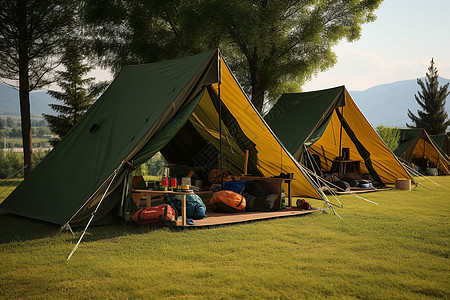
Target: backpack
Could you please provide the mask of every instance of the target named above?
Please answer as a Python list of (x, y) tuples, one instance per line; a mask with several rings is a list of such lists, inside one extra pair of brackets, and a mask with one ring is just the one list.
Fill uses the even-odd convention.
[(150, 224), (163, 226), (166, 225), (176, 225), (178, 216), (176, 210), (168, 204), (164, 204), (153, 207), (150, 207), (141, 209), (136, 212), (132, 217), (133, 221), (139, 224)]
[[(186, 194), (186, 218), (198, 219), (202, 219), (207, 217), (206, 212), (206, 207), (201, 198), (196, 194)], [(171, 195), (165, 200), (176, 209), (179, 215), (181, 215), (182, 207), (182, 195)]]
[(245, 185), (242, 195), (247, 199), (246, 211), (273, 211), (275, 202), (279, 198), (279, 194), (274, 193), (274, 192), (264, 181), (260, 180), (256, 180), (250, 181)]
[(304, 210), (309, 210), (311, 209), (311, 205), (306, 201), (304, 199), (300, 199), (296, 201), (298, 202), (296, 203), (298, 208), (300, 208)]

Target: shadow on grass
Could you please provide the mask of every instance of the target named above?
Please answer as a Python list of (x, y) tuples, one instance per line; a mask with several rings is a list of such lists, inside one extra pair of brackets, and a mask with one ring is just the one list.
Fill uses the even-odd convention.
[(45, 222), (32, 219), (11, 214), (5, 213), (0, 213), (0, 244), (18, 241), (22, 241), (38, 239), (52, 236), (59, 231), (59, 226)]
[[(19, 216), (12, 214), (0, 212), (0, 244), (4, 244), (12, 242), (18, 242), (41, 239), (55, 236), (59, 232), (60, 226), (46, 222)], [(160, 230), (166, 228), (172, 231), (179, 231), (180, 229), (169, 227), (163, 227), (140, 225), (125, 223), (122, 224), (90, 226), (87, 231), (88, 233), (83, 240), (88, 241), (97, 241), (105, 239), (110, 239), (126, 235), (139, 234), (145, 234), (156, 230)], [(75, 234), (73, 238), (78, 239), (85, 227), (78, 227), (73, 229)]]

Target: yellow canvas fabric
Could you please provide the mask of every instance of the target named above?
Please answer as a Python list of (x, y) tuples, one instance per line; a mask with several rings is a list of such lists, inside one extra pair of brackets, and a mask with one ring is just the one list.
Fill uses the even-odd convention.
[[(278, 175), (282, 172), (287, 173), (294, 173), (294, 180), (292, 183), (292, 194), (298, 196), (322, 199), (322, 197), (317, 190), (313, 187), (311, 183), (300, 170), (301, 168), (291, 155), (287, 152), (261, 117), (256, 111), (239, 86), (224, 61), (221, 59), (222, 76), (221, 91), (221, 99), (231, 114), (235, 117), (246, 136), (256, 144), (256, 148), (258, 152), (258, 167), (264, 176), (273, 176)], [(218, 84), (214, 84), (212, 89), (218, 94)]]
[(414, 147), (411, 153), (412, 157), (417, 158), (426, 158), (438, 168), (446, 175), (450, 175), (450, 165), (448, 161), (441, 155), (439, 151), (431, 140), (431, 139), (424, 130), (424, 134), (421, 135), (418, 140), (414, 145)]
[[(342, 107), (339, 108), (350, 127), (353, 131), (360, 142), (368, 150), (374, 168), (385, 184), (395, 184), (396, 178), (411, 178), (395, 156), (381, 139), (365, 118), (347, 91), (345, 90), (346, 103), (342, 111)], [(331, 163), (339, 154), (339, 145), (341, 130), (341, 124), (335, 111), (322, 137), (309, 148), (311, 152), (321, 155), (325, 154), (326, 160), (321, 162), (322, 166), (329, 170)], [(350, 159), (361, 160), (361, 171), (367, 173), (368, 171), (363, 159), (358, 153), (357, 149), (343, 128), (342, 131), (342, 143), (341, 148), (350, 148)]]
[[(219, 137), (220, 135), (218, 126), (219, 122), (219, 116), (208, 93), (206, 91), (189, 119), (193, 126), (202, 137), (210, 142), (218, 149), (220, 142)], [(230, 172), (243, 167), (245, 160), (245, 154), (239, 147), (224, 123), (222, 121), (222, 143), (224, 158), (229, 157), (233, 157), (233, 161), (224, 159), (224, 168)], [(233, 164), (239, 164), (238, 166), (234, 166)], [(236, 170), (233, 174), (238, 174)]]

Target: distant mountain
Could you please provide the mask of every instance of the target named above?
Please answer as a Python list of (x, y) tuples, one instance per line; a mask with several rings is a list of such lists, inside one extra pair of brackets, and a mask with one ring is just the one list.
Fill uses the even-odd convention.
[[(416, 116), (419, 106), (414, 97), (420, 89), (416, 79), (412, 79), (385, 84), (378, 85), (363, 91), (349, 91), (351, 96), (373, 127), (375, 127), (381, 124), (387, 126), (406, 127), (406, 123), (411, 124), (411, 120), (406, 116), (409, 108)], [(450, 82), (450, 79), (439, 77), (440, 86)], [(447, 98), (445, 110), (450, 114), (450, 98)]]
[[(415, 100), (414, 96), (419, 89), (416, 79), (413, 79), (378, 85), (363, 91), (351, 91), (349, 92), (369, 122), (375, 127), (381, 124), (388, 126), (406, 127), (405, 123), (410, 123), (407, 113), (408, 107), (415, 115), (420, 107)], [(0, 83), (0, 115), (4, 114), (20, 116), (18, 91), (10, 87)], [(31, 113), (33, 117), (40, 117), (42, 113), (51, 114), (55, 112), (47, 105), (51, 103), (57, 103), (57, 100), (48, 95), (45, 91), (38, 91), (30, 93)], [(446, 84), (450, 80), (440, 77), (440, 85)], [(450, 113), (450, 98), (448, 98), (446, 104), (446, 111)]]
[[(6, 85), (0, 83), (0, 115), (10, 115), (19, 116), (20, 114), (19, 94), (18, 91)], [(54, 111), (47, 104), (53, 103), (57, 103), (57, 100), (48, 95), (44, 89), (40, 91), (32, 92), (30, 94), (30, 108), (32, 117), (38, 117), (42, 115), (42, 113), (50, 114), (54, 114)]]

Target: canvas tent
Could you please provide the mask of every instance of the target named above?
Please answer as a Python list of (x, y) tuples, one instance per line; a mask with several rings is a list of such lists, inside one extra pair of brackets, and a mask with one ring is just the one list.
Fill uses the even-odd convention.
[[(220, 145), (219, 126), (221, 130), (224, 167), (228, 166), (240, 175), (244, 164), (244, 150), (250, 151), (249, 168), (253, 175), (273, 176), (293, 172), (292, 194), (320, 199), (321, 195), (303, 173), (300, 167), (278, 141), (246, 97), (217, 49), (194, 56), (162, 62), (124, 67), (108, 88), (80, 121), (56, 146), (22, 183), (0, 205), (0, 210), (61, 225), (84, 225), (103, 197), (92, 224), (111, 223), (123, 216), (130, 203), (129, 191), (131, 184), (131, 171), (160, 151), (172, 163), (197, 163), (202, 160), (217, 160), (218, 149)], [(221, 110), (221, 123), (218, 115)]]
[(317, 157), (317, 163), (322, 171), (330, 171), (333, 161), (342, 156), (342, 149), (347, 148), (350, 158), (360, 162), (361, 172), (370, 174), (373, 180), (387, 184), (395, 184), (396, 178), (411, 178), (402, 165), (370, 125), (352, 99), (344, 86), (311, 92), (283, 94), (276, 104), (265, 117), (266, 121), (295, 159), (306, 165), (308, 161), (307, 152)]
[(399, 145), (394, 152), (397, 156), (407, 162), (412, 163), (420, 167), (421, 171), (425, 173), (427, 167), (437, 168), (444, 174), (449, 175), (450, 163), (440, 152), (425, 130), (421, 128), (411, 128), (407, 129), (401, 129)]
[(430, 137), (438, 148), (439, 148), (446, 158), (449, 159), (450, 155), (450, 133), (445, 133), (447, 134), (434, 135), (430, 135)]

